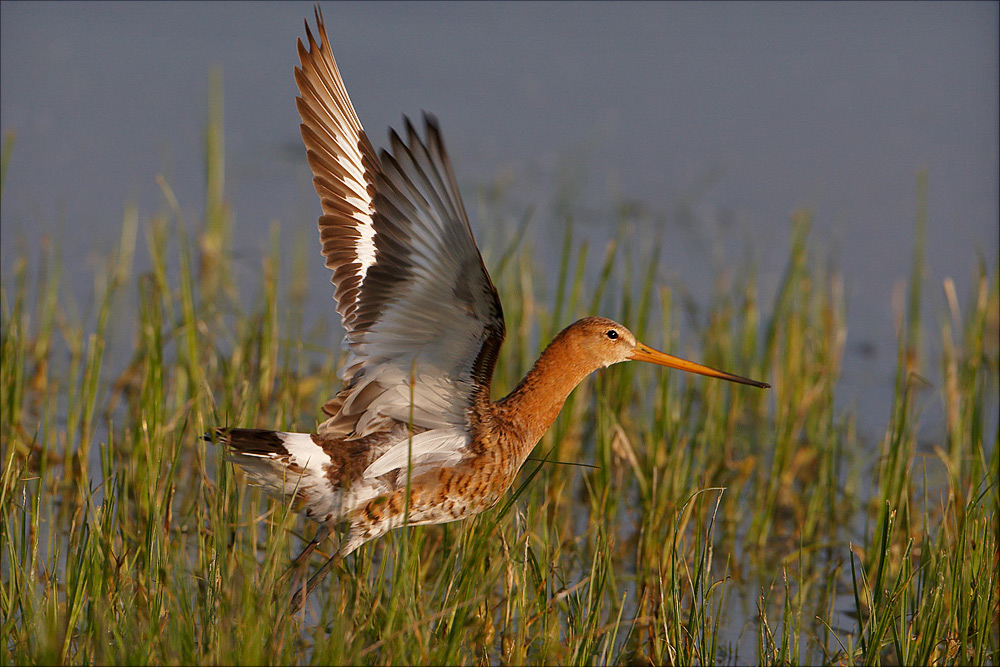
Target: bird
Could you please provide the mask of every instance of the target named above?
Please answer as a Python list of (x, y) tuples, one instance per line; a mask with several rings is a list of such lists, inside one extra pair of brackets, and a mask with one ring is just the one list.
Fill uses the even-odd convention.
[(334, 563), (394, 528), (444, 523), (464, 519), (495, 506), (511, 486), (524, 462), (557, 416), (571, 391), (593, 371), (624, 361), (641, 361), (762, 388), (770, 385), (671, 356), (639, 342), (625, 326), (604, 317), (581, 318), (558, 333), (510, 394), (492, 401), (491, 378), (506, 331), (500, 298), (478, 251), (436, 117), (424, 112), (422, 136), (405, 115), (403, 135), (390, 128), (388, 148), (376, 152), (357, 116), (333, 55), (319, 7), (315, 11), (318, 38), (305, 21), (306, 43), (296, 40), (300, 64), (294, 69), (301, 134), (322, 210), (317, 225), (326, 266), (332, 271), (333, 294), (344, 330), (347, 359), (338, 373), (343, 386), (322, 407), (325, 418), (313, 434), (218, 426), (202, 437), (224, 445), (227, 458), (245, 470), (251, 480), (287, 500), (319, 525), (314, 538), (291, 564), (299, 564), (337, 528), (347, 526), (333, 554), (292, 598), (292, 610), (298, 609)]

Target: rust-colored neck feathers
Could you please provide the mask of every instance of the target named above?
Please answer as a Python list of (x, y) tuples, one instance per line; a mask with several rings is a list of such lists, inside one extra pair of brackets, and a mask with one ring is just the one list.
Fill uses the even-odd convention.
[(511, 393), (494, 403), (494, 413), (517, 451), (518, 459), (524, 459), (557, 417), (567, 397), (586, 376), (604, 365), (603, 361), (595, 357), (591, 351), (584, 349), (580, 334), (571, 326), (564, 330), (547, 346), (531, 369)]

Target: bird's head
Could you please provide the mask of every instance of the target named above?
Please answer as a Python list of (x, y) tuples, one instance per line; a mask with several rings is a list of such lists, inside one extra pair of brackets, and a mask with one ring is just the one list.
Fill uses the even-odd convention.
[(594, 366), (598, 368), (625, 361), (644, 361), (668, 367), (767, 389), (768, 384), (721, 371), (676, 357), (654, 349), (636, 340), (635, 336), (624, 326), (610, 319), (599, 317), (586, 317), (569, 326), (560, 336), (566, 336), (573, 349), (593, 362)]

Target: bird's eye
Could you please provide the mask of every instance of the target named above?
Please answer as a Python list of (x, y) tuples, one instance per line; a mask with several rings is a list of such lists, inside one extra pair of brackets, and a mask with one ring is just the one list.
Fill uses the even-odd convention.
[(617, 331), (612, 329), (607, 331), (606, 334), (607, 337), (612, 340), (615, 340), (619, 338), (619, 335)]

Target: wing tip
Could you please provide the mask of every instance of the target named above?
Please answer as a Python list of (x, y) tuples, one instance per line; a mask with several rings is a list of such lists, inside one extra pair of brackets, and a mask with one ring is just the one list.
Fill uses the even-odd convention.
[(425, 126), (429, 131), (432, 130), (440, 134), (440, 123), (438, 117), (432, 112), (422, 110), (422, 115)]

